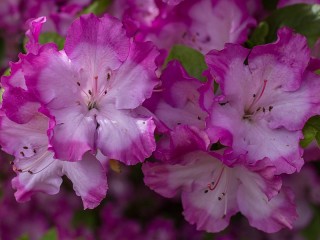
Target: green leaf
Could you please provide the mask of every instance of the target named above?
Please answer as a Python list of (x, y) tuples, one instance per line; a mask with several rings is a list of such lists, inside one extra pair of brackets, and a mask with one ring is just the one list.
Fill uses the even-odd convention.
[(0, 88), (0, 103), (2, 103), (2, 99), (4, 98), (2, 98), (4, 91), (4, 89), (2, 88)]
[(65, 41), (65, 38), (64, 38), (58, 34), (54, 32), (44, 32), (46, 33), (42, 33), (39, 37), (39, 43), (43, 44), (51, 42), (52, 42), (58, 45), (59, 50), (63, 49)]
[(176, 59), (174, 60), (179, 60), (188, 73), (190, 75), (200, 80), (201, 81), (206, 81), (206, 78), (202, 76), (203, 71), (207, 69), (208, 68), (205, 62), (204, 55), (198, 51), (192, 48), (182, 45), (175, 45), (171, 50), (167, 59), (166, 60), (166, 64), (171, 60)]
[(42, 240), (57, 240), (58, 238), (58, 237), (56, 229), (51, 229), (47, 231), (45, 235), (40, 239)]
[(247, 40), (247, 45), (251, 48), (257, 45), (261, 45), (265, 43), (266, 42), (266, 38), (268, 34), (269, 30), (269, 24), (263, 21), (264, 22), (260, 22), (258, 26), (253, 32), (250, 37), (248, 41)]
[(317, 141), (318, 146), (320, 146), (320, 132), (318, 131), (315, 136), (315, 140)]
[(320, 146), (320, 116), (314, 116), (308, 120), (303, 129), (303, 133), (304, 137), (300, 142), (301, 147), (305, 148), (314, 140), (316, 140), (317, 141), (319, 146)]
[(306, 148), (315, 138), (316, 134), (317, 136), (318, 130), (314, 128), (314, 127), (310, 125), (306, 125), (303, 130), (304, 140), (303, 138), (300, 142), (300, 144), (302, 148)]
[(30, 240), (29, 236), (27, 234), (23, 234), (23, 235), (19, 237), (19, 240)]
[(11, 73), (11, 68), (7, 68), (3, 74), (2, 76), (9, 76)]
[(107, 7), (110, 5), (111, 1), (109, 0), (96, 0), (90, 5), (84, 9), (81, 13), (81, 14), (85, 14), (92, 13), (96, 15), (100, 15), (106, 12)]
[(320, 75), (320, 69), (318, 70), (316, 70), (315, 73), (319, 75)]
[(320, 223), (320, 214), (319, 209), (315, 208), (314, 209), (314, 214), (315, 214), (313, 219), (310, 223), (310, 224), (306, 226), (306, 228), (302, 230), (302, 235), (308, 240), (319, 240), (320, 236), (320, 227), (319, 229)]
[(311, 125), (319, 131), (320, 131), (320, 117), (319, 115), (315, 115), (317, 116), (314, 116), (309, 119), (308, 118), (307, 124)]
[(287, 26), (294, 29), (297, 32), (306, 36), (308, 40), (309, 46), (312, 47), (316, 41), (320, 36), (320, 4), (314, 4), (312, 5), (308, 4), (295, 4), (276, 10), (268, 16), (265, 20), (269, 26), (269, 30), (268, 34), (266, 38), (266, 42), (273, 42), (276, 38), (276, 34), (278, 29), (284, 26)]

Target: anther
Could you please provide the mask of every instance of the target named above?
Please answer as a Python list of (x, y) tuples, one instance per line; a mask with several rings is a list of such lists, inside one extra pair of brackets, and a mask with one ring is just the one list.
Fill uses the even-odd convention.
[(34, 173), (30, 170), (26, 171), (30, 174), (32, 174)]
[(36, 149), (33, 149), (33, 152), (36, 153), (37, 153)]
[(80, 86), (81, 85), (80, 82), (77, 82), (77, 85)]
[(201, 120), (201, 117), (200, 116), (196, 117), (199, 119), (197, 120)]
[(269, 106), (269, 110), (270, 112), (273, 108), (273, 106)]
[(223, 106), (227, 104), (228, 103), (230, 102), (225, 102), (223, 103), (219, 103), (220, 106)]
[(24, 157), (25, 156), (24, 152), (21, 151), (20, 154)]
[(107, 80), (110, 80), (111, 76), (111, 74), (109, 73), (107, 73)]
[(90, 90), (88, 90), (89, 95), (92, 95), (92, 91)]
[(28, 147), (26, 146), (23, 147), (24, 149), (28, 149)]

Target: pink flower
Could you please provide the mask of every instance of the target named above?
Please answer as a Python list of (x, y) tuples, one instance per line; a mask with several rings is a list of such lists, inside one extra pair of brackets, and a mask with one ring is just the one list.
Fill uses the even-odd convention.
[(150, 42), (142, 43), (136, 43), (127, 37), (120, 21), (107, 15), (99, 19), (93, 15), (85, 15), (76, 20), (70, 28), (67, 36), (64, 50), (58, 51), (55, 46), (48, 44), (43, 46), (36, 55), (29, 54), (23, 62), (22, 66), (28, 87), (42, 103), (55, 123), (50, 130), (50, 142), (56, 158), (72, 161), (81, 160), (83, 155), (89, 150), (94, 152), (98, 149), (107, 157), (120, 160), (128, 164), (133, 164), (142, 161), (154, 151), (155, 143), (153, 134), (155, 126), (151, 117), (145, 115), (145, 110), (141, 105), (145, 99), (150, 97), (154, 87), (158, 82), (155, 75), (156, 66), (155, 62), (158, 52)]
[(210, 49), (222, 49), (225, 43), (229, 42), (236, 43), (243, 43), (246, 39), (250, 28), (255, 26), (255, 21), (248, 13), (246, 6), (239, 0), (219, 0), (173, 1), (166, 1), (168, 4), (153, 0), (144, 1), (138, 0), (123, 0), (121, 1), (115, 1), (112, 6), (110, 12), (123, 20), (128, 32), (135, 36), (135, 39), (140, 41), (147, 40), (153, 41), (159, 48), (169, 50), (176, 44), (184, 44), (194, 48), (206, 54)]
[(31, 0), (27, 1), (17, 0), (5, 0), (0, 2), (0, 29), (6, 33), (2, 35), (5, 46), (5, 62), (0, 62), (0, 67), (7, 67), (9, 59), (14, 60), (22, 40), (25, 31), (27, 27), (25, 23), (30, 20), (43, 16), (47, 16), (48, 22), (44, 27), (44, 32), (56, 32), (61, 35), (65, 36), (67, 29), (75, 18), (77, 13), (85, 6), (89, 4), (90, 0), (83, 0), (79, 1), (69, 0), (64, 1), (56, 0)]
[[(145, 163), (143, 166), (144, 177), (145, 182), (149, 187), (165, 197), (174, 197), (176, 194), (181, 193), (185, 219), (192, 224), (196, 224), (198, 230), (205, 230), (211, 232), (217, 232), (222, 230), (228, 226), (230, 218), (239, 211), (248, 218), (250, 225), (266, 232), (275, 232), (284, 227), (292, 228), (292, 222), (297, 218), (293, 201), (293, 196), (290, 190), (284, 188), (280, 193), (281, 183), (281, 178), (275, 175), (276, 168), (272, 164), (267, 158), (255, 163), (250, 163), (243, 159), (236, 159), (230, 164), (226, 164), (221, 161), (223, 157), (216, 153), (207, 151), (209, 141), (208, 137), (194, 128), (189, 128), (185, 126), (180, 126), (175, 129), (175, 134), (171, 133), (170, 139), (170, 143), (166, 145), (167, 152), (171, 153), (171, 159), (162, 163)], [(176, 138), (177, 134), (184, 137)], [(184, 151), (180, 150), (184, 147)]]
[(84, 208), (95, 208), (105, 196), (107, 189), (107, 182), (104, 168), (101, 164), (94, 156), (89, 153), (85, 154), (80, 162), (72, 162), (62, 161), (54, 158), (54, 153), (48, 150), (48, 140), (46, 132), (48, 127), (48, 118), (40, 113), (35, 113), (28, 123), (19, 124), (9, 120), (6, 116), (2, 115), (0, 119), (0, 142), (3, 150), (10, 154), (14, 155), (15, 159), (13, 163), (13, 168), (18, 175), (12, 181), (13, 187), (17, 190), (15, 194), (16, 199), (21, 202), (28, 201), (33, 194), (40, 192), (51, 194), (58, 194), (62, 180), (62, 176), (65, 175), (72, 181), (74, 189), (77, 195), (82, 197)]
[(199, 105), (199, 92), (197, 91), (203, 84), (198, 80), (189, 76), (182, 66), (178, 61), (171, 61), (163, 72), (160, 78), (161, 80), (161, 85), (159, 86), (159, 90), (154, 92), (151, 98), (146, 101), (144, 105), (151, 111), (152, 111), (160, 122), (158, 129), (160, 131), (166, 131), (174, 129), (176, 125), (188, 125), (195, 126), (201, 129), (205, 129), (205, 120), (207, 116), (207, 113), (203, 111)]
[(209, 67), (211, 77), (220, 85), (221, 95), (213, 96), (211, 88), (212, 82), (208, 83), (207, 89), (203, 89), (203, 105), (210, 115), (208, 122), (208, 133), (213, 143), (219, 140), (226, 146), (230, 146), (236, 155), (246, 154), (251, 162), (267, 157), (277, 166), (277, 173), (291, 173), (301, 168), (303, 164), (302, 151), (299, 145), (299, 141), (302, 137), (302, 129), (308, 118), (319, 113), (320, 97), (318, 93), (320, 89), (319, 77), (306, 69), (310, 58), (306, 40), (303, 36), (292, 33), (288, 28), (279, 30), (277, 42), (261, 46), (254, 47), (251, 51), (240, 46), (229, 44), (223, 51), (211, 51), (206, 57), (206, 61)]

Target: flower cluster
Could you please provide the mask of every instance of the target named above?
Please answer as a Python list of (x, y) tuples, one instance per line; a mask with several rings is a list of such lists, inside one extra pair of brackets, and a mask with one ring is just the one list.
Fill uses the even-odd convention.
[[(313, 204), (319, 204), (319, 179), (313, 167), (306, 167), (300, 142), (304, 137), (303, 129), (309, 119), (320, 114), (320, 76), (315, 71), (320, 69), (319, 51), (320, 39), (311, 50), (306, 37), (287, 27), (278, 28), (276, 41), (249, 47), (245, 42), (260, 18), (253, 18), (259, 12), (264, 15), (261, 3), (244, 5), (241, 0), (171, 0), (121, 0), (112, 2), (105, 15), (83, 14), (69, 26), (60, 19), (68, 13), (68, 22), (90, 1), (55, 1), (60, 10), (38, 18), (43, 5), (29, 6), (36, 12), (28, 22), (24, 53), (19, 54), (19, 60), (10, 64), (10, 74), (1, 78), (1, 84), (4, 90), (0, 114), (0, 144), (3, 151), (13, 156), (12, 167), (16, 175), (12, 180), (16, 201), (27, 202), (35, 193), (58, 194), (64, 175), (72, 182), (74, 192), (81, 197), (84, 209), (97, 207), (106, 196), (108, 188), (107, 173), (123, 164), (130, 165), (142, 164), (145, 185), (166, 198), (181, 197), (184, 218), (199, 230), (218, 233), (228, 227), (231, 217), (239, 212), (246, 217), (251, 226), (268, 233), (274, 233), (283, 228), (298, 228), (307, 224), (313, 215), (308, 202), (299, 189), (309, 188)], [(176, 239), (172, 223), (160, 218), (150, 224), (146, 233), (129, 220), (117, 218), (115, 203), (108, 203), (103, 218), (106, 227), (101, 230), (101, 236), (110, 228), (115, 230), (118, 222), (123, 222), (132, 233), (138, 236), (147, 235), (146, 239), (153, 239), (157, 231), (163, 231), (167, 238)], [(183, 63), (170, 58), (169, 50), (176, 44), (186, 45), (202, 57), (207, 68), (202, 72), (203, 81), (189, 71)], [(42, 44), (39, 39), (54, 22), (57, 32), (66, 37), (63, 49), (51, 42)], [(278, 8), (292, 4), (296, 1), (279, 1)], [(12, 22), (3, 17), (0, 21), (0, 27)], [(15, 9), (8, 0), (5, 10)], [(311, 154), (310, 160), (317, 160), (318, 156)], [(45, 1), (38, 1), (46, 7)], [(199, 67), (195, 61), (193, 67)]]

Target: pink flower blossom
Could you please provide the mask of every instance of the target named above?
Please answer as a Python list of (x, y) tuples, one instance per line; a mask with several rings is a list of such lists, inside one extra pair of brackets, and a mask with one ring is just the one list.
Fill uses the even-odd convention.
[[(170, 135), (170, 144), (166, 145), (169, 150), (165, 150), (171, 153), (171, 159), (163, 163), (146, 163), (143, 165), (144, 179), (146, 184), (153, 190), (166, 197), (173, 197), (180, 192), (184, 210), (183, 214), (186, 220), (192, 224), (196, 224), (198, 230), (205, 230), (211, 232), (217, 232), (222, 230), (228, 226), (230, 217), (239, 211), (248, 218), (250, 225), (266, 232), (275, 232), (284, 227), (292, 228), (292, 222), (297, 218), (293, 201), (293, 195), (289, 189), (284, 189), (280, 192), (281, 184), (281, 178), (275, 175), (276, 169), (268, 159), (266, 158), (253, 164), (243, 159), (236, 159), (230, 164), (225, 164), (221, 161), (223, 157), (216, 153), (207, 151), (209, 140), (207, 136), (201, 134), (198, 130), (184, 126), (180, 126), (175, 129), (176, 133)], [(183, 137), (177, 139), (175, 135), (182, 135)], [(180, 150), (176, 151), (177, 146), (179, 150), (184, 147), (184, 152)], [(198, 140), (202, 138), (202, 143)]]
[(306, 69), (311, 56), (304, 36), (292, 33), (288, 28), (279, 30), (277, 42), (265, 45), (254, 47), (251, 51), (240, 46), (229, 44), (223, 51), (212, 51), (205, 57), (210, 70), (211, 77), (220, 85), (221, 95), (214, 96), (211, 88), (212, 82), (208, 83), (203, 96), (203, 105), (210, 115), (208, 122), (208, 134), (213, 142), (219, 141), (226, 146), (230, 146), (236, 155), (246, 154), (251, 161), (257, 161), (266, 157), (270, 159), (277, 167), (277, 173), (291, 173), (300, 169), (303, 165), (302, 150), (299, 145), (299, 141), (302, 137), (302, 129), (306, 121), (312, 116), (319, 114), (319, 108), (320, 98), (318, 93), (320, 89), (319, 76)]
[(166, 1), (169, 5), (153, 0), (144, 1), (138, 0), (123, 0), (114, 2), (111, 8), (110, 12), (119, 18), (123, 19), (128, 32), (135, 36), (135, 39), (140, 41), (147, 40), (153, 41), (159, 48), (169, 50), (176, 44), (184, 44), (206, 53), (212, 49), (222, 49), (225, 43), (229, 42), (236, 43), (243, 43), (246, 39), (250, 28), (255, 26), (255, 20), (249, 16), (247, 9), (240, 0), (208, 0), (186, 1)]
[(22, 202), (30, 200), (31, 196), (38, 192), (43, 192), (49, 194), (58, 194), (62, 180), (61, 176), (66, 175), (72, 181), (74, 189), (77, 195), (82, 197), (84, 208), (95, 208), (105, 196), (107, 189), (107, 184), (105, 170), (97, 159), (89, 153), (85, 154), (80, 162), (72, 162), (62, 161), (54, 158), (54, 153), (48, 150), (48, 140), (46, 132), (48, 128), (48, 118), (40, 113), (35, 113), (28, 123), (18, 124), (10, 120), (6, 116), (1, 116), (0, 121), (0, 142), (3, 150), (10, 154), (14, 155), (15, 159), (13, 163), (13, 168), (18, 175), (12, 181), (13, 187), (17, 190), (15, 194), (17, 201)]
[(144, 105), (151, 111), (152, 111), (160, 122), (158, 127), (158, 131), (166, 131), (174, 129), (176, 125), (188, 125), (195, 126), (201, 129), (205, 129), (205, 120), (207, 116), (207, 113), (203, 111), (199, 105), (199, 92), (197, 91), (203, 84), (198, 80), (189, 76), (182, 66), (178, 61), (171, 61), (163, 72), (160, 78), (161, 80), (161, 85), (159, 86), (159, 90), (154, 92), (151, 98), (146, 101)]
[(50, 142), (56, 158), (64, 159), (70, 161), (77, 161), (82, 159), (83, 154), (90, 150), (94, 152), (98, 149), (107, 157), (120, 160), (128, 164), (133, 164), (142, 161), (154, 151), (155, 143), (153, 134), (155, 126), (151, 117), (145, 115), (145, 110), (141, 105), (145, 99), (150, 97), (154, 87), (158, 82), (155, 74), (156, 66), (155, 62), (158, 52), (150, 42), (142, 43), (136, 43), (127, 37), (120, 21), (107, 15), (99, 19), (93, 15), (85, 15), (76, 20), (70, 28), (67, 36), (64, 50), (59, 51), (51, 44), (44, 45), (37, 55), (29, 54), (23, 62), (22, 66), (29, 90), (40, 100), (49, 113), (55, 123), (50, 130)]

